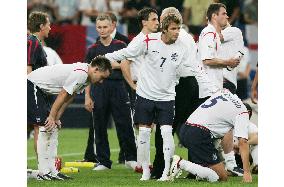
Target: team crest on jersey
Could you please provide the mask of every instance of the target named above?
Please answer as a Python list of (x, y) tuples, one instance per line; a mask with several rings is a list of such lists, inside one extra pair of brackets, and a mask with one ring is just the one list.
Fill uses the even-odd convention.
[(173, 53), (171, 56), (171, 60), (173, 61), (177, 61), (178, 54), (177, 53)]

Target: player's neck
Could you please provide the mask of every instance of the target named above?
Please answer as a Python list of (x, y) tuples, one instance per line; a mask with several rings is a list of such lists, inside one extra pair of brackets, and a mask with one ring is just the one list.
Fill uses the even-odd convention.
[(162, 33), (161, 38), (161, 39), (165, 44), (169, 45), (175, 43), (175, 41), (174, 41), (169, 38), (168, 39), (164, 33)]
[(101, 37), (100, 38), (100, 42), (105, 46), (109, 46), (112, 40), (111, 36), (109, 36), (105, 38)]
[(31, 34), (37, 37), (37, 38), (40, 42), (44, 40), (44, 37), (38, 32), (33, 33)]
[(153, 32), (151, 32), (145, 27), (143, 28), (142, 28), (141, 32), (145, 35), (152, 33)]
[(214, 21), (210, 21), (212, 22), (208, 22), (212, 25), (213, 25), (213, 26), (219, 34), (220, 32), (221, 34), (221, 29), (222, 29), (220, 25), (216, 22)]

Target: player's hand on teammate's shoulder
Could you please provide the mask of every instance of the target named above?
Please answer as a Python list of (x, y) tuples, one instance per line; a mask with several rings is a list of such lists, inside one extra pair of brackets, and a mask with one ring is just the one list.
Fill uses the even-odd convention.
[(251, 183), (252, 181), (252, 177), (250, 172), (244, 172), (243, 178), (243, 182), (246, 183)]
[(117, 61), (112, 61), (111, 63), (112, 69), (120, 69), (120, 63), (116, 62)]

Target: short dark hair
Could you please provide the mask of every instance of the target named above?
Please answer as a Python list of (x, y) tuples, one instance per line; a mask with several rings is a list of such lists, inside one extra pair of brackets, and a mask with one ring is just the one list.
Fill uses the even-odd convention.
[(143, 28), (142, 20), (147, 21), (148, 21), (150, 13), (154, 13), (158, 15), (158, 14), (157, 10), (156, 10), (152, 8), (147, 7), (142, 9), (138, 12), (138, 20), (140, 28)]
[(252, 114), (252, 110), (251, 106), (247, 103), (243, 103), (246, 107), (249, 114), (249, 119), (251, 119)]
[(31, 13), (30, 14), (28, 18), (28, 30), (32, 33), (39, 32), (40, 30), (40, 26), (41, 24), (45, 25), (47, 22), (47, 18), (49, 17), (47, 13), (36, 11), (35, 11)]
[(110, 60), (109, 60), (105, 57), (100, 55), (92, 59), (90, 65), (93, 67), (97, 67), (99, 71), (104, 72), (108, 70), (111, 74), (112, 70), (112, 68)]
[(169, 15), (165, 17), (162, 21), (162, 31), (167, 30), (169, 26), (171, 23), (175, 23), (179, 25), (181, 24), (181, 21), (177, 16), (173, 15)]
[(212, 15), (215, 14), (213, 13), (218, 14), (219, 11), (221, 7), (225, 8), (226, 10), (226, 6), (224, 4), (220, 3), (213, 3), (211, 4), (210, 4), (207, 10), (207, 17), (210, 22), (212, 17)]

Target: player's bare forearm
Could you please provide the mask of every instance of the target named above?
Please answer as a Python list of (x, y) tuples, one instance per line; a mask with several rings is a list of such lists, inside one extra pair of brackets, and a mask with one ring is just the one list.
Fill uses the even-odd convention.
[(205, 65), (217, 67), (222, 68), (227, 67), (227, 62), (226, 64), (225, 60), (214, 58), (213, 59), (209, 59), (203, 60), (203, 62)]
[(243, 177), (243, 182), (247, 183), (251, 183), (252, 181), (252, 177), (250, 172), (249, 157), (249, 146), (247, 140), (243, 138), (239, 138), (239, 152), (240, 152), (243, 164), (243, 168), (244, 172)]
[(121, 70), (125, 80), (126, 80), (130, 87), (135, 90), (136, 88), (136, 86), (133, 81), (131, 76), (130, 65), (131, 61), (126, 60), (122, 60), (120, 66), (121, 64)]
[(59, 120), (67, 107), (71, 102), (72, 104), (75, 94), (71, 95), (71, 98), (69, 94), (68, 93), (68, 97), (63, 104), (57, 113), (56, 120)]
[(69, 100), (72, 95), (69, 94), (63, 89), (58, 95), (53, 105), (52, 106), (49, 116), (53, 118), (54, 119), (56, 119), (58, 113), (61, 108), (65, 102)]
[(211, 59), (207, 59), (203, 60), (203, 63), (206, 65), (216, 67), (223, 68), (228, 66), (233, 68), (239, 65), (240, 61), (239, 59), (235, 59), (233, 58), (226, 60), (215, 58)]
[(249, 159), (249, 145), (246, 139), (242, 138), (239, 138), (239, 152), (240, 152), (243, 164), (243, 168), (244, 172), (250, 172)]

